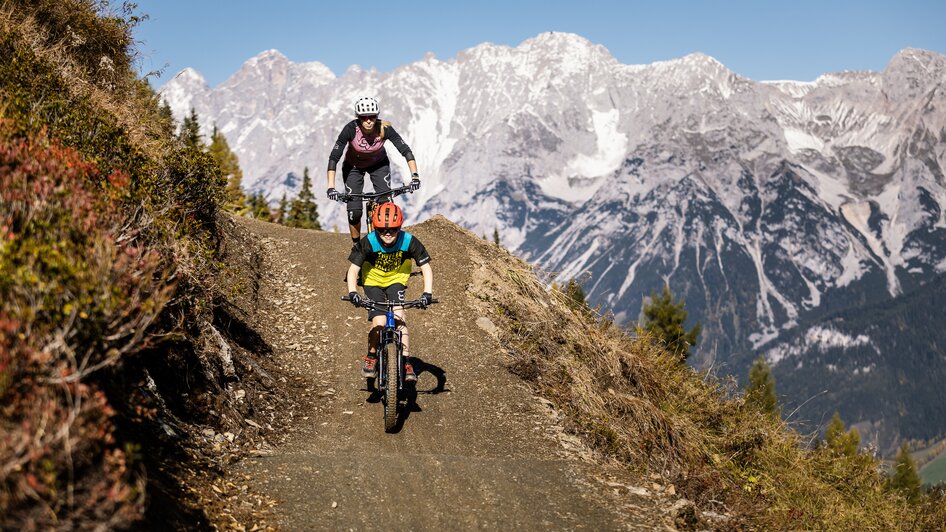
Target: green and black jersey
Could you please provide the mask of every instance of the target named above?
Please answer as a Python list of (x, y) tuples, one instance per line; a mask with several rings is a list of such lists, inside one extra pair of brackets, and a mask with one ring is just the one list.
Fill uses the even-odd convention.
[(353, 264), (361, 268), (361, 279), (364, 286), (375, 286), (383, 288), (398, 283), (406, 286), (412, 269), (411, 260), (418, 266), (429, 263), (431, 259), (423, 244), (414, 236), (404, 231), (400, 231), (396, 240), (390, 247), (385, 247), (376, 232), (370, 233), (359, 241), (352, 249), (349, 260)]

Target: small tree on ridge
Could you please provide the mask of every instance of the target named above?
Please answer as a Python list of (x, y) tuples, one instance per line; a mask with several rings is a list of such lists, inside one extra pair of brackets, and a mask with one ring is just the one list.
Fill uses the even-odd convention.
[(667, 349), (684, 360), (689, 356), (691, 347), (695, 346), (702, 327), (699, 322), (689, 331), (685, 331), (684, 324), (688, 316), (683, 300), (674, 302), (669, 286), (665, 285), (661, 296), (657, 296), (655, 292), (652, 292), (650, 303), (644, 306), (645, 321), (643, 328), (651, 333), (662, 342)]

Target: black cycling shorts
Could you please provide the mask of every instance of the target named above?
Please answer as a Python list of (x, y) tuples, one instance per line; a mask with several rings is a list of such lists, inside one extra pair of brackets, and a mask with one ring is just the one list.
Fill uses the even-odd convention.
[[(389, 301), (403, 303), (405, 299), (406, 286), (404, 284), (396, 283), (387, 287), (369, 286), (364, 286), (364, 294), (370, 299), (376, 301)], [(368, 315), (368, 321), (372, 320), (375, 316), (382, 316), (386, 313), (380, 310), (370, 309)]]
[[(375, 193), (383, 193), (391, 190), (391, 176), (389, 160), (386, 158), (376, 164), (367, 168), (357, 168), (347, 162), (342, 164), (342, 172), (343, 182), (347, 190), (347, 194), (361, 194), (364, 190), (365, 174), (367, 173), (370, 177)], [(362, 211), (363, 201), (359, 199), (347, 202), (347, 211)]]

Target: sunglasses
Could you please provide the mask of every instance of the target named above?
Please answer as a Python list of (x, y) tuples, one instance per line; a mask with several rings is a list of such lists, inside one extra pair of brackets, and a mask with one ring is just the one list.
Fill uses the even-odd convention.
[(376, 120), (378, 115), (364, 115), (359, 117), (360, 120)]
[(391, 236), (395, 235), (399, 232), (399, 228), (378, 228), (377, 227), (376, 232), (384, 236)]

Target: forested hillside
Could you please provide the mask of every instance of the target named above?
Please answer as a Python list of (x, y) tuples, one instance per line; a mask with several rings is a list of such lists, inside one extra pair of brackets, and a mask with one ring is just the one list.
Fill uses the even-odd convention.
[[(782, 396), (800, 398), (788, 405), (791, 411), (798, 405), (797, 418), (814, 429), (825, 421), (814, 417), (812, 413), (836, 410), (847, 420), (866, 420), (857, 424), (866, 442), (873, 442), (885, 456), (893, 456), (902, 437), (932, 441), (943, 436), (946, 423), (946, 344), (941, 324), (946, 292), (946, 276), (940, 276), (927, 284), (889, 302), (841, 312), (817, 325), (818, 330), (831, 330), (856, 341), (813, 349), (803, 356), (786, 356), (773, 368)], [(803, 344), (813, 327), (799, 327), (797, 332), (788, 335), (782, 344), (784, 352), (791, 352), (791, 346)], [(874, 440), (876, 434), (886, 434), (887, 438)]]

